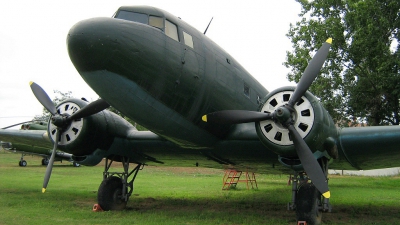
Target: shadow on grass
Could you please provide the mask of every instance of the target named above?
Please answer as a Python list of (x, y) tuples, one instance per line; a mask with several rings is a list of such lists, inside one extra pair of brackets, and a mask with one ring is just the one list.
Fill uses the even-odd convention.
[[(204, 198), (188, 199), (164, 197), (133, 197), (130, 201), (127, 206), (126, 212), (146, 214), (159, 213), (167, 214), (171, 217), (182, 216), (192, 217), (200, 213), (206, 218), (220, 217), (221, 218), (233, 216), (236, 217), (241, 217), (241, 221), (279, 221), (279, 224), (295, 224), (295, 211), (287, 211), (287, 202), (278, 202), (270, 201), (260, 192), (260, 196), (256, 195), (249, 199), (244, 198), (238, 199)], [(323, 213), (323, 224), (397, 224), (400, 219), (400, 207), (392, 206), (373, 206), (375, 205), (363, 206), (333, 205), (333, 213)]]

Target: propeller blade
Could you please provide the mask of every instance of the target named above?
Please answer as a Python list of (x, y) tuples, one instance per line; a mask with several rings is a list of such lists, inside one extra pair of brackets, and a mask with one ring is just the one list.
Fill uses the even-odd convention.
[(297, 86), (288, 103), (288, 105), (292, 106), (293, 107), (308, 89), (319, 73), (321, 68), (323, 65), (328, 55), (330, 46), (332, 42), (332, 38), (329, 38), (322, 46), (317, 52), (308, 65), (303, 74)]
[(42, 105), (54, 116), (57, 112), (56, 108), (51, 100), (45, 91), (37, 84), (31, 81), (30, 84), (31, 89), (35, 96)]
[(330, 198), (330, 192), (328, 187), (328, 183), (325, 175), (317, 160), (314, 156), (306, 143), (302, 138), (293, 125), (289, 125), (288, 128), (294, 143), (295, 149), (296, 147), (297, 154), (302, 164), (305, 171), (310, 178), (314, 185), (322, 194), (326, 198)]
[(75, 113), (71, 115), (68, 119), (71, 120), (83, 118), (97, 113), (109, 107), (110, 105), (105, 101), (101, 99), (95, 100), (97, 101), (92, 102)]
[(205, 122), (215, 123), (222, 124), (235, 124), (253, 122), (261, 121), (273, 118), (273, 114), (253, 111), (237, 110), (226, 110), (222, 111), (214, 112), (203, 116), (202, 119)]
[(54, 145), (50, 159), (48, 164), (46, 170), (44, 178), (43, 186), (42, 191), (42, 193), (45, 193), (48, 183), (49, 182), (52, 170), (55, 157), (56, 153), (56, 150), (58, 146), (59, 138), (59, 129), (57, 129), (56, 132), (56, 139), (54, 143)]

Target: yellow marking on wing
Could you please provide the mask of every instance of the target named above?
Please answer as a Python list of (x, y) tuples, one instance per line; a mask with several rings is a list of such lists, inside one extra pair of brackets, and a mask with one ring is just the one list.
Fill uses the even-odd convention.
[(29, 83), (30, 87), (34, 82), (32, 81), (30, 81)]

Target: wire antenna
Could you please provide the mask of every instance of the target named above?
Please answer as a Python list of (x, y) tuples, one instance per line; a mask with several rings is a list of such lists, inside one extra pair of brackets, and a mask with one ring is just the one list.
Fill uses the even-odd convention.
[(206, 29), (203, 34), (205, 35), (213, 19), (213, 17), (212, 17)]

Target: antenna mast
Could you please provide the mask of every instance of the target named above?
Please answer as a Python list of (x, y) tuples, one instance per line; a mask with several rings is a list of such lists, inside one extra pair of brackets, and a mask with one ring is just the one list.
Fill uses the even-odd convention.
[(205, 35), (213, 19), (213, 17), (212, 17), (206, 29), (203, 34)]

